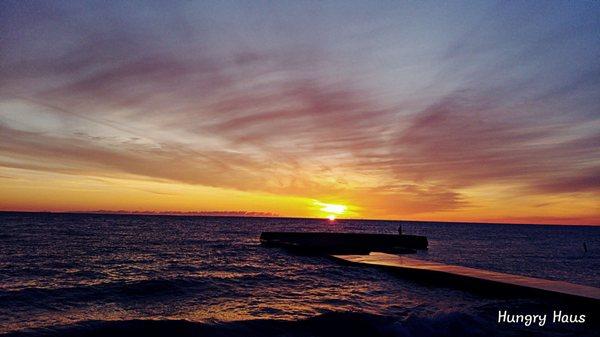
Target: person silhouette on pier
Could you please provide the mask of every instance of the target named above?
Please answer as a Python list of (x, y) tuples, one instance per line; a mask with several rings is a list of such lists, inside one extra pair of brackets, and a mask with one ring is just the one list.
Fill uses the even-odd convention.
[(398, 234), (401, 235), (402, 235), (402, 227), (400, 224), (398, 227)]

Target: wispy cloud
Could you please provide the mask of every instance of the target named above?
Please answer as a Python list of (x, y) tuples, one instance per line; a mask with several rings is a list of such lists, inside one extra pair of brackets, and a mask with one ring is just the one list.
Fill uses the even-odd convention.
[(160, 3), (146, 4), (143, 9), (132, 5), (58, 2), (41, 4), (3, 2), (2, 8), (0, 72), (0, 166), (95, 177), (138, 176), (164, 181), (315, 198), (341, 196), (371, 213), (397, 216), (467, 209), (474, 206), (466, 190), (488, 185), (513, 186), (519, 196), (553, 194), (581, 194), (580, 198), (596, 198), (600, 192), (599, 74), (598, 5), (554, 6), (527, 4), (483, 4), (440, 12), (428, 3), (408, 9), (396, 6), (351, 4), (346, 8), (323, 6), (316, 16), (300, 15), (314, 12), (309, 6), (285, 5), (270, 7), (270, 13), (238, 4)]

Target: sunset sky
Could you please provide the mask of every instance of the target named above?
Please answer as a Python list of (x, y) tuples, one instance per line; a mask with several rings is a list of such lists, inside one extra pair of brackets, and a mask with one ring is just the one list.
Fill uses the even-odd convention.
[(134, 211), (248, 211), (290, 216), (362, 218), (583, 224), (600, 224), (600, 1), (427, 2), (369, 1), (310, 2), (302, 1), (253, 2), (165, 1), (1, 1), (0, 6), (0, 210), (67, 211), (121, 210)]

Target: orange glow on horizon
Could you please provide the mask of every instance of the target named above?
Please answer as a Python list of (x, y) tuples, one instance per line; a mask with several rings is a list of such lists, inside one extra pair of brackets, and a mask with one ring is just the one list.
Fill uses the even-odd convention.
[(516, 198), (501, 188), (494, 186), (460, 191), (467, 202), (459, 208), (437, 211), (429, 211), (427, 202), (396, 195), (374, 195), (369, 192), (354, 193), (345, 191), (334, 198), (323, 198), (336, 203), (327, 203), (306, 197), (212, 187), (172, 182), (156, 181), (134, 177), (119, 178), (75, 176), (67, 174), (40, 172), (28, 170), (3, 168), (0, 172), (0, 210), (9, 211), (95, 212), (99, 211), (152, 212), (156, 213), (183, 212), (245, 212), (285, 217), (336, 219), (340, 217), (358, 219), (485, 222), (596, 225), (600, 223), (597, 207), (597, 200), (593, 194), (576, 196), (558, 196), (540, 195), (533, 197)]
[[(0, 211), (208, 214), (309, 218), (324, 222), (332, 215), (340, 222), (349, 219), (600, 225), (600, 167), (598, 101), (597, 53), (589, 50), (598, 40), (600, 2), (567, 3), (547, 9), (527, 28), (510, 24), (516, 12), (528, 13), (532, 8), (520, 5), (489, 15), (489, 5), (467, 6), (463, 4), (433, 11), (430, 4), (411, 3), (415, 11), (393, 4), (368, 8), (339, 1), (323, 12), (316, 3), (263, 5), (265, 10), (248, 11), (245, 5), (191, 0), (183, 6), (171, 6), (165, 2), (141, 3), (126, 10), (111, 0), (93, 7), (64, 5), (48, 7), (20, 1), (2, 5), (11, 27), (0, 62), (3, 78), (0, 89)], [(52, 11), (53, 22), (37, 18), (44, 11)], [(94, 20), (71, 21), (101, 12)], [(515, 54), (528, 56), (516, 66)], [(462, 35), (476, 28), (479, 33), (472, 37)], [(185, 18), (185, 29), (179, 29), (178, 18)], [(507, 27), (507, 33), (497, 34), (497, 27)], [(249, 43), (239, 43), (240, 36), (251, 38)], [(565, 29), (568, 22), (584, 23)]]

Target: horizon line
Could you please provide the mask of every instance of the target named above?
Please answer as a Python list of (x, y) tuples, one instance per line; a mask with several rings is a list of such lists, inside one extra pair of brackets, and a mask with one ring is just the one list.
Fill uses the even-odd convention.
[[(199, 217), (223, 217), (246, 218), (264, 218), (299, 219), (326, 220), (326, 218), (318, 217), (283, 216), (279, 214), (275, 213), (255, 211), (172, 211), (159, 212), (155, 211), (129, 211), (123, 210), (113, 211), (107, 210), (85, 211), (53, 211), (49, 210), (43, 211), (34, 211), (30, 210), (26, 211), (18, 210), (0, 210), (0, 213), (4, 213), (65, 214), (116, 215), (162, 216)], [(374, 221), (432, 223), (455, 224), (510, 225), (543, 226), (593, 227), (600, 227), (600, 224), (596, 224), (590, 223), (586, 224), (562, 223), (529, 223), (521, 222), (465, 221), (431, 220), (390, 219), (372, 218), (338, 218), (334, 221)]]

